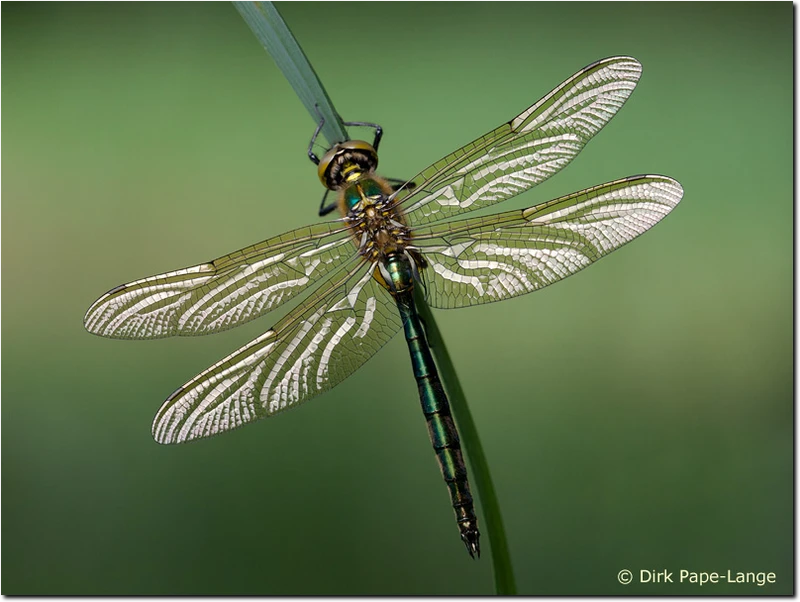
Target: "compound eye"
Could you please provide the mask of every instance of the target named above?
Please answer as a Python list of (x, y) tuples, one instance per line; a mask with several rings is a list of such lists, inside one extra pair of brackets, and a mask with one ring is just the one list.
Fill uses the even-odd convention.
[(337, 155), (341, 150), (338, 144), (328, 150), (319, 162), (318, 169), (318, 176), (321, 182), (324, 187), (333, 190), (333, 184), (329, 180), (329, 174), (331, 166)]

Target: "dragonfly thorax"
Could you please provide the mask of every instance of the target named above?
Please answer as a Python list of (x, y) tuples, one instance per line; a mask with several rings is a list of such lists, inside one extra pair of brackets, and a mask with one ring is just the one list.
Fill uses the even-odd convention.
[(340, 192), (340, 209), (350, 227), (356, 244), (362, 256), (373, 261), (382, 261), (396, 253), (403, 253), (410, 244), (411, 232), (406, 224), (401, 212), (391, 198), (391, 186), (379, 176), (371, 175), (353, 183)]

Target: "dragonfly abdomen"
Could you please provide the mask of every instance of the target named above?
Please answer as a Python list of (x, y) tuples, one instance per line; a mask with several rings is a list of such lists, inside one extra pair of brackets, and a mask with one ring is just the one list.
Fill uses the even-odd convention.
[(456, 427), (451, 414), (448, 400), (442, 385), (415, 307), (411, 290), (394, 294), (403, 321), (404, 331), (410, 354), (415, 378), (417, 383), (422, 409), (426, 419), (430, 437), (441, 471), (449, 492), (462, 540), (471, 556), (480, 555), (479, 540), (479, 532), (465, 464)]

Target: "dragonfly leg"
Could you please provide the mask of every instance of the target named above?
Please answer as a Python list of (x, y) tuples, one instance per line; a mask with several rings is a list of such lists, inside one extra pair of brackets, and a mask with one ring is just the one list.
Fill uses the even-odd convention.
[(313, 151), (313, 147), (320, 132), (325, 122), (324, 116), (320, 113), (317, 105), (315, 104), (320, 120), (312, 136), (311, 140), (309, 144), (307, 153), (309, 158), (315, 165), (319, 165), (320, 161), (316, 154)]
[(321, 218), (329, 214), (337, 208), (337, 203), (332, 203), (326, 206), (325, 204), (330, 190), (326, 189), (326, 190), (322, 198), (318, 214)]
[(383, 133), (382, 127), (378, 124), (367, 122), (344, 122), (344, 126), (357, 126), (375, 128), (375, 134), (374, 139), (372, 145), (376, 152), (377, 152)]
[(393, 178), (386, 178), (390, 183), (394, 192), (397, 192), (402, 189), (414, 190), (416, 188), (416, 184), (412, 181), (405, 180)]

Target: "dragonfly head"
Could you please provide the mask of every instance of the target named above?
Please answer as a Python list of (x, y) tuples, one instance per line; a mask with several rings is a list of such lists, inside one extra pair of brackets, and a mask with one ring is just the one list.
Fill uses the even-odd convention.
[(335, 145), (323, 156), (319, 163), (318, 175), (323, 186), (331, 190), (338, 190), (348, 183), (356, 181), (364, 175), (371, 173), (377, 168), (378, 156), (373, 146), (363, 140), (350, 140)]

